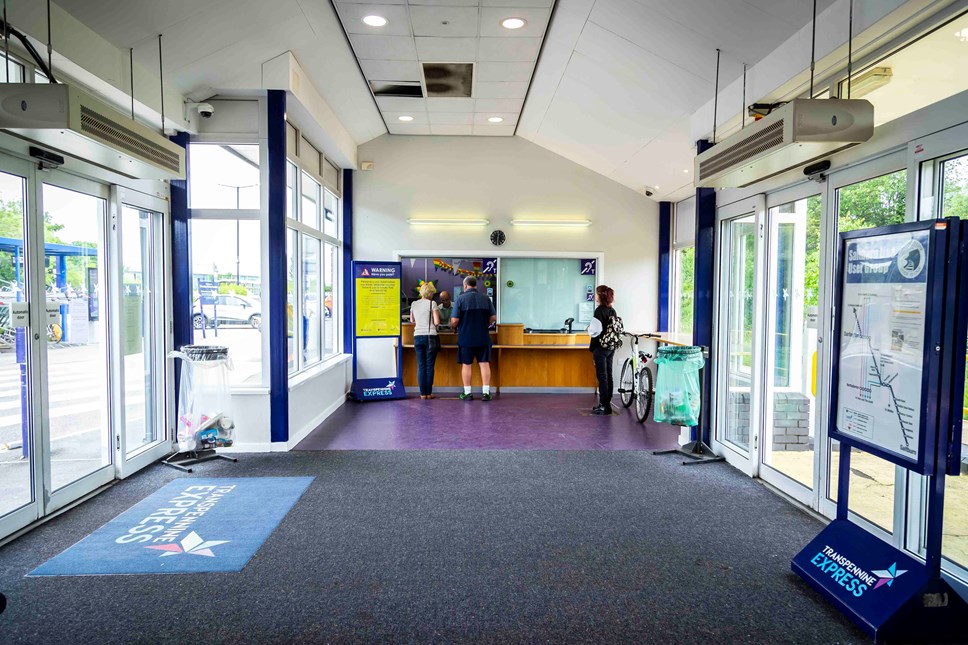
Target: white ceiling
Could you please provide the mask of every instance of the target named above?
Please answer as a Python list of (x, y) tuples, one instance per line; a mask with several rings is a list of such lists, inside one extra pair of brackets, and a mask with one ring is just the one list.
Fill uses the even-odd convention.
[[(713, 97), (716, 47), (722, 48), (721, 88), (742, 75), (742, 62), (752, 66), (809, 23), (813, 4), (808, 0), (558, 0), (550, 27), (545, 31), (553, 0), (384, 0), (377, 2), (337, 2), (352, 48), (348, 45), (339, 18), (327, 0), (55, 0), (66, 10), (120, 48), (134, 47), (137, 61), (148, 68), (157, 66), (157, 33), (165, 34), (165, 78), (193, 99), (261, 87), (262, 63), (290, 50), (357, 144), (385, 133), (384, 118), (393, 132), (450, 135), (515, 133), (634, 189), (657, 186), (656, 199), (680, 199), (692, 192), (691, 166), (694, 153), (688, 118)], [(477, 62), (473, 99), (379, 99), (377, 108), (360, 69), (372, 80), (421, 80), (418, 61)], [(500, 28), (499, 19), (512, 14), (528, 18), (528, 27), (515, 33)], [(381, 31), (366, 27), (359, 18), (378, 11), (390, 21)], [(506, 119), (499, 125), (487, 124), (486, 117), (494, 115)], [(828, 8), (835, 0), (818, 0), (818, 12)], [(415, 117), (409, 125), (395, 119), (404, 113)], [(803, 67), (807, 66), (810, 51), (803, 51)], [(540, 62), (533, 66), (544, 36)], [(735, 113), (742, 106), (720, 106)]]
[[(721, 48), (720, 87), (742, 76), (742, 63), (752, 66), (811, 21), (812, 2), (802, 0), (559, 0), (517, 134), (636, 190), (652, 187), (656, 199), (681, 199), (692, 191), (691, 173), (694, 144), (689, 135), (689, 116), (712, 98), (714, 92), (716, 48)], [(835, 1), (818, 0), (818, 13)], [(721, 107), (739, 113), (741, 105)], [(809, 60), (809, 52), (804, 52), (805, 65)]]
[[(419, 82), (426, 96), (426, 83), (421, 70), (421, 62), (475, 63), (471, 98), (427, 98), (377, 97), (376, 101), (391, 134), (436, 135), (513, 136), (551, 13), (552, 0), (337, 0), (336, 8), (367, 80)], [(510, 16), (526, 20), (526, 26), (515, 30), (503, 29), (500, 21)], [(364, 24), (363, 17), (376, 14), (389, 20), (382, 28)], [(489, 118), (501, 118), (501, 123), (490, 123)], [(401, 122), (400, 117), (413, 117), (407, 123)]]

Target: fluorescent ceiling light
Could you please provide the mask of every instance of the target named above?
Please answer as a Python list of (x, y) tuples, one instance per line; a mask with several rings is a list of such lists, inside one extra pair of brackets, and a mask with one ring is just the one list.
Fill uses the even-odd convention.
[(501, 117), (493, 116), (486, 119), (491, 123), (499, 123), (503, 122), (504, 119)]
[(521, 18), (517, 17), (510, 17), (502, 20), (501, 24), (504, 28), (513, 30), (522, 28), (527, 24), (525, 20)]
[(402, 122), (410, 122), (414, 120), (414, 116), (405, 115), (401, 115), (403, 116), (398, 116), (398, 120)]
[(486, 226), (490, 223), (488, 219), (480, 218), (465, 218), (461, 219), (455, 218), (411, 218), (407, 221), (412, 225), (452, 226)]
[(582, 228), (590, 226), (592, 222), (586, 219), (574, 220), (576, 219), (512, 219), (511, 224), (515, 226), (550, 227)]
[(891, 67), (877, 67), (859, 75), (850, 82), (850, 94), (851, 98), (859, 98), (868, 94), (888, 84), (891, 80), (893, 73)]
[(388, 21), (385, 17), (377, 15), (367, 15), (362, 20), (366, 25), (374, 27), (382, 27), (388, 24)]

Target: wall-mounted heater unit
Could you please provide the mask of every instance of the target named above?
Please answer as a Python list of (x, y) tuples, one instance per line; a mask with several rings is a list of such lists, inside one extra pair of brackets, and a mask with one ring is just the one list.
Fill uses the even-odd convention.
[(178, 179), (186, 177), (185, 150), (147, 127), (74, 87), (64, 84), (46, 84), (0, 84), (0, 129), (58, 152), (87, 161), (134, 179)]
[(843, 148), (869, 140), (873, 136), (874, 122), (873, 106), (869, 101), (860, 99), (794, 99), (752, 125), (729, 137), (695, 158), (695, 183), (697, 187), (744, 187), (772, 176), (809, 163)]

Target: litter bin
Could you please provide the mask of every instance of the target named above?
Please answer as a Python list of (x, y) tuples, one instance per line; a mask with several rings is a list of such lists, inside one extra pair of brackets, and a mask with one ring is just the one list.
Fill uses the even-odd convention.
[(192, 452), (230, 446), (234, 439), (234, 423), (231, 411), (231, 397), (228, 372), (232, 367), (227, 346), (185, 345), (179, 351), (171, 352), (168, 356), (184, 361), (181, 373), (178, 406), (178, 420), (176, 432), (177, 447), (179, 452)]
[(655, 392), (656, 401), (654, 417), (654, 421), (683, 426), (698, 426), (701, 407), (701, 388), (699, 374), (705, 363), (702, 352), (702, 348), (694, 346), (668, 346), (659, 348), (655, 362), (658, 367)]

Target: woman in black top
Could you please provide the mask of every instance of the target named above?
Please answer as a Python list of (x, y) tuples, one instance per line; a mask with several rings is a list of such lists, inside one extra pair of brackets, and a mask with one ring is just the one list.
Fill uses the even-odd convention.
[(617, 315), (615, 311), (611, 306), (614, 300), (614, 290), (604, 285), (600, 285), (596, 288), (595, 299), (597, 306), (594, 313), (594, 318), (601, 323), (601, 331), (592, 337), (590, 343), (590, 350), (593, 356), (599, 388), (599, 404), (591, 410), (593, 415), (609, 415), (613, 413), (611, 402), (614, 387), (612, 366), (615, 350), (602, 347), (600, 341), (601, 336), (608, 327), (612, 317)]

